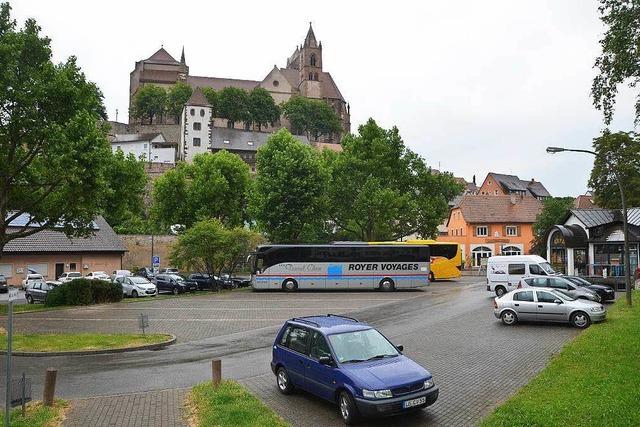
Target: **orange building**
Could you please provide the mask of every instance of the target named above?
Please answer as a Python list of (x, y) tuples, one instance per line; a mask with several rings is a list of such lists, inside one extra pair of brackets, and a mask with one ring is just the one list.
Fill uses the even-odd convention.
[(542, 208), (542, 203), (534, 197), (527, 195), (469, 195), (463, 195), (458, 204), (451, 209), (447, 224), (447, 233), (438, 237), (439, 241), (457, 242), (461, 245), (462, 255), (465, 265), (480, 266), (482, 258), (500, 254), (505, 255), (513, 255), (530, 254), (533, 237), (533, 224)]
[(508, 195), (531, 196), (539, 200), (543, 200), (551, 196), (541, 182), (531, 179), (530, 181), (522, 180), (517, 176), (513, 175), (501, 174), (489, 172), (486, 177), (483, 183), (475, 194), (484, 195)]

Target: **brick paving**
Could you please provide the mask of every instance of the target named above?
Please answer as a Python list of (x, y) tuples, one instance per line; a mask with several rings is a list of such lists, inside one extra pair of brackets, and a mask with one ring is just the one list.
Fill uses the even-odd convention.
[(115, 426), (128, 427), (182, 427), (187, 425), (183, 417), (182, 405), (187, 389), (173, 389), (131, 394), (99, 397), (76, 400), (71, 403), (71, 407), (63, 424), (66, 427), (111, 427)]

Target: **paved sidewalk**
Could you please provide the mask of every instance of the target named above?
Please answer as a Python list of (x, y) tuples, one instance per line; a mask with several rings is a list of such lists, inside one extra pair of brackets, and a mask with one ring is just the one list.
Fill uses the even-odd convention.
[(187, 389), (171, 389), (132, 394), (96, 397), (71, 401), (71, 407), (63, 424), (67, 427), (110, 427), (114, 426), (123, 427), (180, 427), (188, 425), (182, 418), (183, 412), (182, 407), (184, 398), (187, 393)]

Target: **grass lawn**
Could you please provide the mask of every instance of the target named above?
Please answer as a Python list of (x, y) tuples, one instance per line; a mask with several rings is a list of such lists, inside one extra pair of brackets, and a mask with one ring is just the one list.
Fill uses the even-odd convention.
[[(166, 334), (103, 334), (82, 333), (78, 334), (15, 334), (13, 338), (12, 351), (37, 352), (99, 350), (125, 348), (142, 345), (162, 342), (171, 338), (171, 336)], [(5, 330), (0, 329), (0, 348), (6, 350), (7, 342)]]
[[(62, 400), (56, 400), (53, 407), (45, 407), (39, 402), (27, 404), (25, 417), (22, 416), (22, 412), (20, 407), (13, 409), (11, 413), (10, 426), (13, 427), (55, 427), (60, 426), (64, 418), (64, 415), (68, 407), (68, 403)], [(0, 412), (0, 425), (4, 424), (4, 408)]]
[(285, 427), (289, 425), (239, 384), (234, 381), (227, 380), (222, 382), (216, 390), (210, 382), (196, 385), (186, 398), (186, 404), (189, 415), (190, 425), (198, 427)]
[[(43, 304), (15, 304), (14, 302), (13, 309), (13, 313), (21, 313), (41, 311), (46, 311), (56, 309), (67, 308), (69, 307), (47, 307)], [(8, 305), (3, 303), (0, 307), (0, 315), (8, 315)]]
[(608, 310), (607, 319), (604, 323), (593, 325), (564, 347), (560, 354), (554, 357), (543, 371), (513, 397), (499, 407), (482, 423), (483, 427), (498, 426), (640, 426), (640, 291), (633, 291), (634, 305), (631, 309), (626, 304), (623, 296)]

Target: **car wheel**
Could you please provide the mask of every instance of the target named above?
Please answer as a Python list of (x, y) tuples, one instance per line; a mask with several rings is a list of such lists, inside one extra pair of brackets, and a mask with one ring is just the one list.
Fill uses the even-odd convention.
[(510, 326), (514, 325), (517, 321), (517, 317), (516, 313), (510, 310), (505, 310), (501, 315), (501, 319), (503, 323), (504, 324)]
[(379, 285), (379, 289), (382, 291), (386, 292), (395, 290), (395, 286), (393, 280), (389, 278), (386, 278), (382, 279)]
[(34, 302), (33, 297), (31, 295), (27, 295), (26, 298), (28, 304), (33, 304)]
[(178, 295), (179, 293), (179, 291), (177, 287), (174, 287), (172, 290), (173, 295)]
[(283, 282), (282, 286), (285, 291), (290, 292), (296, 291), (298, 289), (298, 285), (296, 281), (293, 279), (287, 279)]
[(502, 286), (498, 286), (495, 288), (495, 292), (498, 297), (501, 297), (506, 293), (506, 289)]
[(276, 377), (278, 390), (283, 394), (291, 394), (294, 388), (289, 379), (288, 373), (285, 368), (281, 367), (277, 370)]
[(132, 290), (131, 296), (134, 298), (138, 298), (139, 296), (137, 291), (136, 290)]
[(574, 327), (582, 329), (587, 328), (591, 323), (591, 321), (589, 317), (585, 312), (580, 311), (573, 314), (572, 313), (571, 319), (571, 323)]
[(338, 397), (338, 403), (339, 413), (341, 417), (345, 424), (351, 425), (357, 421), (358, 415), (357, 408), (353, 399), (351, 395), (345, 391), (341, 391)]

